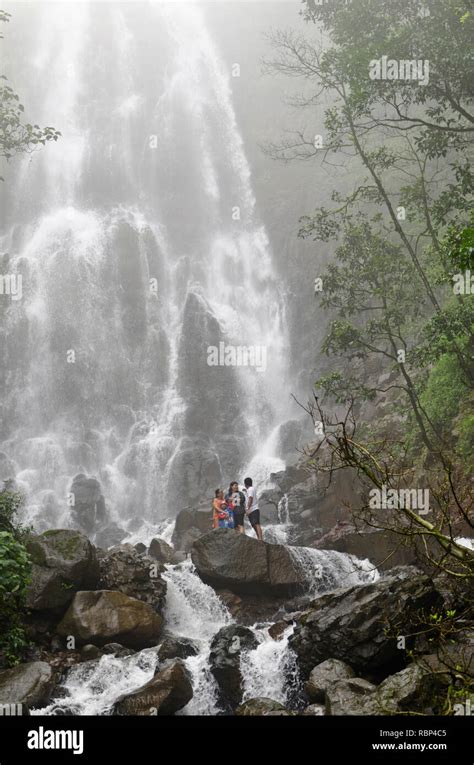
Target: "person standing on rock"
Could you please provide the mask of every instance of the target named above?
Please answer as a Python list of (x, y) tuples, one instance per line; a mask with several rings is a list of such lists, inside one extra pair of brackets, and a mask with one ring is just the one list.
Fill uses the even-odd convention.
[(230, 485), (228, 493), (225, 498), (226, 500), (231, 506), (233, 510), (234, 522), (234, 528), (241, 533), (245, 534), (244, 520), (245, 516), (245, 495), (239, 489), (237, 481), (233, 481)]
[(256, 490), (253, 486), (253, 482), (252, 478), (248, 477), (243, 481), (246, 488), (247, 500), (246, 513), (259, 541), (263, 541), (263, 535), (260, 523), (260, 514), (258, 500)]
[(215, 497), (212, 504), (213, 512), (213, 528), (223, 528), (227, 527), (228, 515), (225, 509), (226, 508), (226, 504), (224, 500), (224, 495), (222, 489), (215, 489)]

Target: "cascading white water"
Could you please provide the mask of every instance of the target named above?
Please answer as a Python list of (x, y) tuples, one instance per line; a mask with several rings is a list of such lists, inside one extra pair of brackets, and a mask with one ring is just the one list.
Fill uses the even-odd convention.
[(185, 660), (186, 665), (191, 674), (193, 685), (193, 698), (180, 713), (184, 715), (213, 715), (219, 713), (217, 685), (209, 667), (209, 651), (212, 638), (220, 628), (233, 622), (229, 612), (212, 588), (203, 583), (196, 573), (190, 560), (176, 566), (169, 566), (164, 576), (167, 582), (167, 599), (165, 615), (168, 630), (175, 635), (192, 639), (198, 647), (200, 653)]
[(309, 593), (314, 596), (341, 587), (347, 587), (375, 582), (380, 578), (379, 572), (368, 559), (360, 559), (355, 556), (331, 550), (320, 550), (309, 548), (288, 546), (287, 548), (301, 572), (303, 577), (307, 583)]
[(243, 654), (241, 660), (241, 669), (243, 684), (243, 702), (253, 698), (265, 697), (284, 704), (288, 703), (290, 697), (298, 683), (298, 675), (296, 655), (289, 647), (288, 640), (294, 628), (290, 625), (279, 640), (272, 639), (268, 633), (268, 626), (254, 630), (260, 642), (256, 648)]
[[(7, 44), (17, 87), (39, 123), (55, 125), (64, 134), (60, 141), (18, 164), (3, 188), (4, 232), (1, 243), (9, 272), (23, 275), (23, 298), (7, 307), (3, 409), (1, 413), (0, 478), (15, 477), (29, 499), (28, 519), (41, 528), (69, 524), (67, 493), (75, 473), (94, 475), (101, 481), (111, 518), (122, 525), (138, 514), (149, 524), (171, 516), (250, 464), (263, 476), (282, 464), (278, 457), (277, 425), (286, 415), (286, 334), (284, 305), (266, 231), (257, 214), (249, 168), (232, 103), (231, 78), (207, 30), (202, 8), (149, 2), (138, 11), (126, 3), (90, 4), (82, 2), (58, 6), (54, 14), (39, 2), (25, 13), (18, 7)], [(266, 368), (207, 365), (207, 348), (221, 343), (267, 349)], [(39, 28), (22, 62), (15, 57), (16, 34), (27, 35)]]
[(82, 662), (69, 669), (65, 680), (58, 686), (63, 695), (55, 698), (50, 704), (45, 707), (32, 710), (31, 714), (46, 715), (106, 715), (111, 713), (114, 704), (121, 695), (133, 692), (152, 678), (157, 664), (157, 652), (155, 648), (150, 648), (128, 657), (119, 658), (112, 655), (106, 655), (97, 660)]

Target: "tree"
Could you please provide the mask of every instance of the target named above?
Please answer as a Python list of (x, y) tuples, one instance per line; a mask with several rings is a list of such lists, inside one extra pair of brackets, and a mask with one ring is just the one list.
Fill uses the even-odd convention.
[[(330, 471), (349, 466), (355, 468), (368, 487), (391, 487), (397, 492), (418, 481), (429, 487), (434, 503), (430, 519), (399, 506), (390, 517), (390, 529), (421, 541), (429, 561), (457, 576), (474, 576), (474, 555), (456, 541), (457, 520), (472, 528), (468, 482), (450, 430), (454, 421), (438, 422), (426, 402), (441, 380), (454, 380), (456, 415), (462, 402), (470, 403), (474, 381), (474, 313), (471, 294), (453, 293), (453, 268), (473, 266), (469, 213), (474, 185), (471, 160), (474, 138), (472, 20), (466, 3), (454, 0), (441, 3), (428, 0), (360, 0), (351, 4), (341, 0), (320, 4), (307, 1), (304, 12), (307, 22), (317, 22), (325, 34), (318, 44), (295, 32), (277, 31), (269, 36), (276, 55), (264, 64), (266, 70), (304, 79), (305, 92), (291, 101), (310, 116), (317, 105), (324, 107), (324, 121), (294, 131), (281, 142), (267, 146), (267, 152), (277, 160), (318, 160), (333, 167), (343, 162), (351, 171), (349, 192), (346, 172), (342, 188), (333, 190), (331, 207), (322, 207), (301, 219), (300, 237), (339, 243), (334, 264), (323, 277), (322, 305), (338, 312), (322, 348), (346, 360), (343, 372), (335, 372), (317, 381), (325, 399), (339, 406), (335, 415), (328, 415), (318, 394), (307, 410), (323, 426), (324, 438), (308, 456), (316, 468)], [(377, 79), (371, 75), (382, 58), (396, 62), (418, 60), (425, 66), (424, 78)], [(392, 409), (390, 433), (386, 422), (358, 423), (361, 400), (389, 395)], [(381, 528), (380, 516), (365, 506), (365, 520)], [(381, 371), (388, 371), (390, 382), (382, 391), (376, 381)], [(404, 71), (420, 74), (418, 66)]]
[[(7, 161), (19, 154), (30, 153), (52, 141), (57, 141), (61, 133), (51, 126), (42, 128), (38, 125), (24, 121), (24, 107), (18, 95), (8, 83), (6, 75), (0, 75), (0, 80), (4, 81), (0, 85), (0, 155)], [(10, 19), (10, 14), (0, 10), (0, 22), (8, 23)]]

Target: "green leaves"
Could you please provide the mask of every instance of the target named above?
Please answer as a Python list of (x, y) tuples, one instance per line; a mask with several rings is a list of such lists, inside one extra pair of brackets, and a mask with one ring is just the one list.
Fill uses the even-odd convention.
[[(42, 128), (38, 125), (23, 122), (23, 116), (25, 112), (25, 107), (20, 101), (19, 96), (9, 84), (0, 84), (0, 156), (8, 161), (19, 154), (30, 153), (52, 141), (57, 141), (61, 134), (58, 130), (50, 126)], [(0, 10), (0, 22), (9, 22), (10, 14)], [(7, 83), (7, 77), (2, 74), (0, 79)], [(0, 181), (5, 180), (0, 176)]]

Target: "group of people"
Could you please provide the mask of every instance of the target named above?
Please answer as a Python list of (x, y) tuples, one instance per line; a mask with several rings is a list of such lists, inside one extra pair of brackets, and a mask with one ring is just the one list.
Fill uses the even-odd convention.
[(258, 539), (263, 542), (263, 535), (260, 523), (260, 513), (257, 495), (252, 478), (247, 477), (244, 481), (244, 486), (240, 489), (237, 481), (231, 481), (227, 494), (221, 489), (216, 489), (213, 504), (213, 528), (232, 528), (245, 535), (245, 517), (247, 517)]

